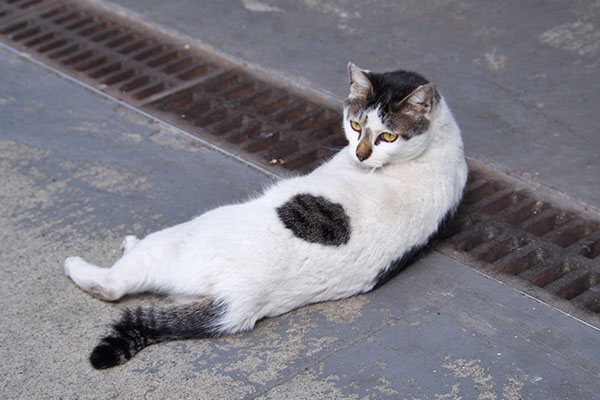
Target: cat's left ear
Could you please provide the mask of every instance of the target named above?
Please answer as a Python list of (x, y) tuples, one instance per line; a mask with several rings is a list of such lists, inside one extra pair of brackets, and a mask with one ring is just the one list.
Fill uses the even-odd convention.
[(414, 116), (421, 116), (429, 118), (430, 113), (433, 108), (436, 97), (436, 91), (433, 85), (431, 83), (420, 86), (402, 100), (395, 105), (394, 108), (402, 109), (402, 112), (409, 114), (414, 114)]

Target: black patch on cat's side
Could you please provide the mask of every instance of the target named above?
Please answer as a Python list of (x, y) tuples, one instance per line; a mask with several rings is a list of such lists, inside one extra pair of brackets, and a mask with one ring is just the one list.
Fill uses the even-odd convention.
[(436, 232), (431, 235), (423, 245), (415, 247), (411, 249), (398, 259), (392, 262), (390, 266), (381, 270), (375, 279), (375, 284), (371, 290), (375, 290), (387, 282), (419, 258), (423, 254), (429, 251), (436, 240), (443, 234), (444, 230), (454, 217), (455, 213), (454, 210), (447, 213), (445, 217), (441, 221)]
[(292, 231), (295, 236), (312, 243), (317, 243), (325, 245), (337, 246), (348, 243), (350, 237), (351, 231), (349, 218), (340, 204), (334, 203), (320, 196), (315, 196), (308, 194), (298, 194), (281, 206), (277, 208), (277, 213), (284, 226)]

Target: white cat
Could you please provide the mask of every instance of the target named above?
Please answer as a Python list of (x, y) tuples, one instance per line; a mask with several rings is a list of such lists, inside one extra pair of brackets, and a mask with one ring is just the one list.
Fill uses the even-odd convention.
[(89, 357), (94, 368), (108, 368), (122, 363), (146, 346), (161, 341), (212, 336), (252, 329), (260, 318), (276, 316), (309, 303), (343, 298), (371, 290), (397, 272), (408, 255), (425, 245), (444, 219), (455, 210), (461, 198), (467, 175), (460, 131), (447, 105), (432, 84), (416, 73), (403, 71), (376, 73), (362, 70), (349, 62), (350, 94), (344, 105), (344, 128), (349, 145), (309, 175), (279, 181), (258, 198), (245, 203), (217, 208), (190, 221), (149, 235), (141, 241), (130, 235), (123, 242), (124, 255), (109, 269), (89, 264), (80, 257), (68, 257), (65, 262), (65, 273), (83, 290), (104, 300), (115, 301), (128, 294), (155, 291), (186, 299), (186, 303), (163, 308), (147, 307), (126, 310), (109, 335), (101, 340)]

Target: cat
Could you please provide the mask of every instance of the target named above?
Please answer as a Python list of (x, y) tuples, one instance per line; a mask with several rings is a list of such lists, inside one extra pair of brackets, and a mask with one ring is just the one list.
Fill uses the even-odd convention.
[(112, 367), (123, 363), (148, 345), (169, 340), (210, 337), (250, 330), (262, 318), (276, 316), (310, 303), (339, 299), (366, 292), (380, 285), (400, 270), (408, 256), (425, 246), (445, 218), (457, 208), (467, 179), (467, 170), (460, 131), (445, 101), (433, 84), (417, 73), (405, 71), (379, 73), (363, 70), (349, 62), (350, 92), (343, 109), (343, 128), (349, 144), (310, 174), (278, 181), (257, 198), (241, 204), (219, 207), (185, 223), (150, 234), (142, 240), (127, 235), (122, 245), (123, 255), (111, 268), (102, 268), (88, 263), (79, 257), (68, 257), (64, 264), (66, 274), (83, 290), (106, 301), (115, 301), (126, 295), (149, 291), (166, 293), (182, 301), (171, 306), (128, 308), (90, 354), (90, 363), (97, 369)]

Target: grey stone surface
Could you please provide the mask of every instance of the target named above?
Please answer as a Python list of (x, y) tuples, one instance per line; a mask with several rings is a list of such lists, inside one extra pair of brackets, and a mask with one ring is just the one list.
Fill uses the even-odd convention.
[(96, 0), (101, 4), (121, 7), (121, 11), (154, 26), (180, 35), (341, 99), (347, 95), (346, 63), (351, 60), (361, 67), (380, 71), (400, 68), (416, 70), (435, 82), (448, 100), (463, 130), (468, 156), (496, 165), (501, 170), (550, 187), (600, 209), (600, 135), (597, 128), (597, 109), (600, 102), (600, 2), (585, 0), (563, 2), (502, 0), (491, 3), (472, 0), (397, 1), (229, 0), (216, 2), (124, 0)]
[(429, 254), (377, 291), (337, 302), (315, 304), (259, 323), (254, 331), (212, 340), (190, 340), (150, 346), (123, 366), (105, 371), (94, 371), (86, 360), (92, 347), (124, 306), (146, 303), (162, 303), (167, 300), (145, 295), (126, 299), (118, 303), (105, 303), (80, 292), (63, 273), (62, 262), (67, 255), (77, 254), (106, 267), (118, 257), (121, 238), (130, 233), (141, 235), (185, 220), (212, 206), (245, 199), (271, 180), (245, 165), (208, 149), (164, 125), (94, 94), (5, 50), (0, 50), (0, 123), (0, 319), (0, 397), (14, 399), (49, 398), (78, 399), (118, 398), (271, 399), (592, 399), (600, 376), (600, 334), (597, 330), (438, 254)]

